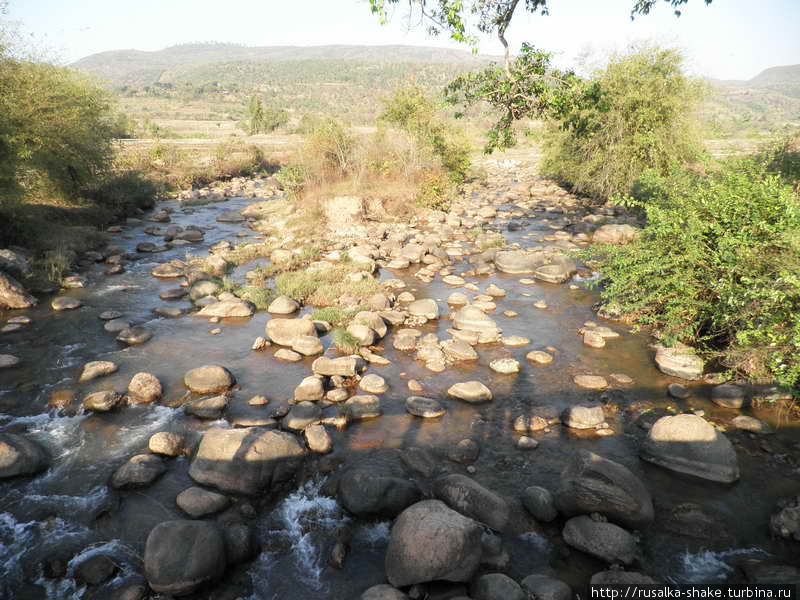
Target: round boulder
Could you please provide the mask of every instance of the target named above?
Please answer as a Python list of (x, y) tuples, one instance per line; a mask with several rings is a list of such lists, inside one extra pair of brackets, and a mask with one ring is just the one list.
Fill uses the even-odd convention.
[(210, 394), (224, 392), (231, 388), (235, 382), (233, 375), (225, 368), (221, 366), (211, 366), (207, 365), (188, 371), (184, 376), (184, 384), (190, 391), (201, 394)]

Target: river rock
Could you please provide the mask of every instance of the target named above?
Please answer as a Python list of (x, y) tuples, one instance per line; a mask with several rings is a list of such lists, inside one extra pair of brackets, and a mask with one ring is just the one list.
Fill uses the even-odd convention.
[(121, 318), (118, 318), (107, 321), (104, 325), (104, 330), (111, 333), (119, 333), (128, 329), (131, 327), (131, 323), (125, 319)]
[(314, 423), (306, 427), (303, 431), (308, 446), (311, 451), (317, 453), (324, 454), (331, 452), (333, 448), (333, 442), (324, 425)]
[(557, 511), (554, 498), (550, 491), (542, 487), (534, 486), (530, 486), (523, 491), (522, 500), (523, 505), (536, 520), (544, 522), (552, 522), (557, 516)]
[(210, 296), (214, 296), (221, 290), (220, 286), (216, 282), (208, 280), (203, 280), (193, 283), (189, 291), (190, 300), (195, 301)]
[(453, 384), (448, 390), (448, 394), (452, 396), (472, 404), (487, 402), (491, 401), (493, 397), (491, 391), (483, 383), (476, 381), (470, 381)]
[(606, 571), (598, 572), (591, 577), (590, 583), (596, 585), (637, 585), (658, 584), (659, 582), (653, 578), (643, 573), (632, 571), (624, 571), (617, 569), (612, 569)]
[(692, 414), (682, 414), (662, 417), (651, 427), (641, 448), (640, 455), (642, 459), (671, 470), (718, 482), (731, 483), (739, 478), (738, 460), (734, 449), (729, 440), (702, 417)]
[(640, 230), (630, 225), (624, 224), (606, 224), (598, 228), (592, 235), (592, 243), (599, 244), (624, 245), (633, 241), (637, 236)]
[(18, 476), (31, 475), (39, 472), (47, 468), (49, 459), (45, 449), (36, 442), (22, 435), (10, 433), (0, 433), (0, 480)]
[(229, 318), (243, 318), (253, 316), (255, 309), (251, 303), (236, 299), (238, 300), (234, 300), (220, 301), (203, 307), (197, 314), (197, 316), (206, 317)]
[(230, 500), (227, 496), (216, 492), (195, 486), (192, 486), (182, 491), (176, 498), (176, 505), (190, 516), (194, 518), (200, 518), (204, 516), (218, 512), (228, 507)]
[(511, 374), (518, 373), (520, 369), (519, 361), (509, 358), (502, 358), (491, 361), (489, 365), (491, 370), (501, 374)]
[(744, 404), (746, 396), (745, 390), (741, 387), (734, 384), (727, 383), (713, 387), (711, 393), (711, 398), (714, 403), (725, 408), (740, 409)]
[(318, 423), (321, 417), (321, 410), (318, 404), (308, 401), (304, 401), (292, 406), (288, 414), (283, 420), (283, 426), (287, 429), (301, 431), (311, 424)]
[(598, 425), (604, 422), (605, 417), (602, 405), (576, 405), (566, 409), (562, 415), (562, 422), (568, 427), (576, 429), (594, 429)]
[(381, 416), (382, 412), (379, 397), (366, 394), (362, 395), (353, 396), (343, 403), (343, 409), (346, 415), (349, 420), (362, 420)]
[(299, 353), (289, 349), (285, 348), (281, 348), (275, 352), (274, 356), (276, 359), (288, 362), (298, 362), (303, 360), (303, 356)]
[(122, 400), (122, 396), (114, 391), (100, 391), (89, 394), (83, 399), (83, 405), (84, 409), (99, 412), (106, 412), (112, 410), (120, 404)]
[(299, 385), (295, 389), (293, 395), (295, 402), (314, 402), (320, 400), (324, 397), (325, 393), (322, 379), (317, 376), (310, 376), (303, 379)]
[(530, 596), (539, 600), (571, 600), (573, 596), (572, 590), (570, 586), (562, 581), (544, 574), (533, 574), (522, 580), (521, 586)]
[(141, 372), (134, 375), (128, 385), (127, 391), (129, 400), (134, 403), (151, 403), (160, 399), (163, 391), (162, 386), (157, 377), (149, 373)]
[(228, 398), (224, 395), (217, 395), (210, 397), (197, 399), (183, 405), (184, 412), (189, 415), (202, 419), (209, 420), (215, 420), (221, 418), (224, 411), (228, 404)]
[(160, 265), (151, 270), (151, 275), (157, 278), (176, 278), (184, 276), (184, 270), (170, 263), (166, 263), (161, 265)]
[(408, 507), (396, 520), (392, 528), (385, 561), (386, 577), (393, 586), (399, 587), (439, 580), (458, 582), (469, 581), (480, 563), (482, 551), (481, 544), (482, 528), (478, 523), (457, 513), (438, 500), (427, 500)]
[(383, 378), (376, 374), (368, 374), (363, 377), (359, 383), (359, 388), (363, 391), (369, 394), (384, 394), (388, 389), (388, 385)]
[(366, 326), (373, 330), (378, 337), (382, 338), (387, 334), (388, 330), (386, 322), (377, 312), (369, 311), (359, 311), (352, 320), (352, 323), (354, 323)]
[(611, 523), (594, 521), (589, 517), (584, 515), (575, 517), (567, 521), (562, 533), (564, 541), (570, 546), (593, 556), (610, 564), (620, 563), (629, 565), (636, 560), (637, 552), (636, 540), (632, 535), (620, 527)]
[(149, 451), (155, 454), (159, 454), (172, 457), (180, 455), (184, 453), (186, 440), (183, 435), (171, 432), (159, 432), (154, 434), (149, 438), (148, 445)]
[(235, 384), (235, 380), (232, 374), (225, 368), (221, 366), (208, 365), (197, 368), (191, 370), (186, 373), (183, 380), (184, 384), (190, 391), (201, 394), (213, 394), (223, 392), (229, 389)]
[(302, 336), (318, 336), (313, 321), (306, 319), (273, 318), (266, 323), (266, 333), (268, 338), (273, 342), (279, 345), (288, 346), (292, 346), (296, 339)]
[(324, 347), (320, 339), (316, 336), (305, 335), (303, 336), (298, 336), (294, 341), (292, 345), (292, 350), (304, 356), (310, 356), (323, 353), (324, 351)]
[(74, 297), (62, 296), (63, 297), (58, 297), (52, 300), (51, 306), (55, 311), (73, 310), (81, 307), (82, 305), (81, 301)]
[(680, 384), (676, 383), (670, 383), (667, 390), (668, 395), (674, 398), (679, 399), (687, 399), (691, 394), (690, 390), (686, 387)]
[(159, 294), (159, 298), (163, 300), (177, 300), (182, 298), (186, 296), (188, 292), (183, 288), (170, 288), (165, 290)]
[(568, 516), (583, 514), (600, 513), (612, 521), (624, 526), (636, 529), (644, 527), (654, 520), (654, 512), (652, 498), (644, 484), (624, 466), (589, 451), (578, 451), (561, 474), (560, 484), (555, 494), (555, 501), (559, 511)]
[(450, 339), (452, 340), (447, 340), (441, 344), (441, 348), (447, 358), (454, 361), (471, 360), (478, 360), (478, 355), (471, 345), (464, 341), (457, 339)]
[(542, 351), (531, 351), (526, 355), (526, 359), (533, 363), (542, 364), (548, 364), (552, 363), (554, 359), (552, 355), (546, 352)]
[(683, 345), (668, 348), (661, 346), (657, 347), (655, 358), (659, 370), (668, 375), (688, 380), (697, 380), (702, 378), (704, 367), (704, 361), (694, 353), (692, 349)]
[(578, 375), (573, 378), (574, 382), (580, 387), (587, 389), (600, 390), (604, 389), (608, 387), (608, 382), (604, 377), (591, 375)]
[(189, 471), (189, 476), (199, 484), (215, 487), (225, 492), (254, 495), (292, 477), (303, 461), (306, 452), (295, 436), (289, 433), (252, 427), (232, 429), (212, 428), (205, 432)]
[(437, 479), (434, 483), (433, 489), (435, 497), (443, 501), (451, 508), (468, 517), (480, 522), (484, 523), (493, 529), (502, 533), (508, 524), (510, 510), (507, 502), (499, 496), (468, 477), (458, 474), (452, 474)]
[(131, 345), (137, 345), (145, 343), (151, 339), (153, 335), (151, 332), (142, 327), (136, 326), (134, 327), (130, 327), (119, 332), (115, 339), (118, 341)]
[(479, 333), (479, 343), (490, 343), (499, 339), (500, 332), (495, 321), (479, 308), (475, 306), (465, 306), (456, 312), (453, 317), (454, 328), (463, 330), (474, 331)]
[(111, 486), (117, 489), (124, 489), (144, 487), (150, 484), (166, 471), (166, 466), (160, 457), (152, 454), (141, 454), (132, 457), (114, 472), (111, 479)]
[(467, 465), (473, 463), (477, 460), (480, 453), (480, 445), (472, 439), (467, 438), (459, 441), (448, 448), (447, 455), (448, 459), (454, 462)]
[(500, 251), (495, 254), (495, 265), (497, 269), (505, 273), (512, 274), (524, 274), (533, 273), (536, 268), (542, 264), (542, 260), (537, 255), (521, 250), (514, 250), (510, 251)]
[(21, 362), (19, 358), (15, 356), (6, 354), (0, 354), (0, 369), (8, 368), (13, 367), (17, 365)]
[(300, 306), (298, 302), (286, 296), (279, 296), (272, 301), (267, 309), (268, 313), (281, 315), (289, 315), (299, 310)]
[(417, 396), (412, 396), (407, 398), (405, 403), (406, 411), (411, 414), (423, 418), (434, 418), (442, 416), (446, 413), (446, 410), (438, 400)]
[(770, 517), (770, 530), (774, 536), (790, 540), (800, 541), (800, 497), (786, 501), (782, 501), (780, 505), (781, 509)]
[(79, 381), (81, 383), (89, 381), (99, 377), (114, 373), (118, 370), (118, 365), (109, 361), (93, 361), (84, 365)]
[(29, 308), (37, 304), (38, 300), (33, 296), (27, 292), (23, 286), (11, 276), (0, 271), (0, 308), (15, 309), (22, 309)]
[(771, 434), (775, 432), (770, 426), (754, 417), (745, 415), (739, 415), (730, 422), (738, 429), (758, 434)]
[(347, 356), (334, 359), (325, 357), (321, 357), (315, 360), (312, 365), (312, 370), (316, 375), (329, 376), (354, 377), (363, 367), (363, 360), (354, 356)]
[(518, 584), (512, 579), (506, 575), (501, 573), (489, 573), (481, 576), (474, 580), (470, 587), (470, 597), (474, 600), (527, 600), (528, 596)]
[(361, 346), (370, 346), (374, 344), (376, 340), (376, 334), (371, 328), (365, 325), (356, 323), (350, 323), (346, 329), (347, 333), (358, 341)]
[(379, 584), (368, 589), (360, 596), (359, 600), (409, 600), (408, 596), (399, 590), (387, 584)]
[(145, 574), (151, 588), (158, 593), (178, 596), (190, 594), (202, 586), (215, 582), (223, 575), (227, 562), (226, 550), (223, 533), (218, 525), (211, 521), (175, 520), (163, 522), (154, 527), (148, 536), (145, 548), (144, 559)]
[(373, 517), (378, 516), (392, 518), (420, 499), (421, 493), (414, 481), (409, 480), (396, 455), (383, 452), (379, 452), (358, 461), (344, 469), (338, 483), (337, 498), (344, 508), (357, 517)]
[(439, 307), (435, 300), (431, 299), (419, 299), (421, 300), (416, 300), (410, 303), (407, 308), (408, 313), (413, 316), (420, 316), (430, 320), (439, 318)]

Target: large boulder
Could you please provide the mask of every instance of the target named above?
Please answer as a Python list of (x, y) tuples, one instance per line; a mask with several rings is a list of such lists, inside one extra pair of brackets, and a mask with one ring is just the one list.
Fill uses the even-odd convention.
[(531, 251), (520, 250), (502, 251), (497, 252), (495, 256), (495, 264), (498, 270), (511, 274), (533, 274), (535, 278), (552, 283), (562, 283), (568, 280), (577, 270), (577, 266), (574, 260), (561, 252), (545, 249), (539, 249)]
[(507, 526), (510, 512), (509, 505), (503, 498), (466, 476), (458, 474), (452, 474), (437, 479), (434, 483), (434, 496), (443, 501), (451, 508), (462, 514), (487, 525), (496, 531), (503, 532)]
[(564, 541), (570, 546), (602, 560), (610, 564), (621, 563), (629, 565), (637, 559), (637, 550), (636, 539), (629, 533), (620, 527), (611, 523), (596, 521), (584, 515), (570, 519), (566, 524), (562, 533)]
[(134, 456), (116, 470), (111, 479), (111, 486), (117, 489), (125, 489), (143, 487), (149, 485), (166, 471), (166, 466), (163, 461), (159, 456), (152, 454), (141, 454)]
[(495, 265), (497, 269), (505, 273), (514, 274), (528, 274), (533, 272), (536, 268), (543, 264), (543, 261), (538, 254), (534, 254), (521, 250), (512, 250), (510, 251), (499, 251), (495, 256)]
[(407, 309), (410, 315), (423, 317), (427, 319), (438, 319), (439, 315), (439, 307), (435, 300), (431, 299), (420, 299), (412, 302), (408, 305)]
[(702, 417), (692, 414), (682, 414), (662, 417), (651, 427), (641, 448), (640, 455), (642, 459), (671, 470), (718, 482), (731, 483), (739, 478), (738, 460), (733, 446), (729, 440)]
[(223, 575), (227, 563), (224, 537), (221, 529), (216, 523), (209, 521), (176, 520), (162, 522), (151, 530), (146, 542), (144, 557), (145, 576), (154, 592), (178, 596), (190, 594), (203, 585), (215, 582)]
[(224, 367), (213, 365), (207, 365), (188, 371), (184, 376), (184, 385), (193, 392), (201, 394), (213, 394), (226, 391), (235, 384), (235, 380), (232, 374)]
[(227, 492), (252, 495), (291, 478), (302, 463), (305, 451), (299, 439), (289, 433), (253, 427), (232, 429), (212, 428), (205, 432), (189, 471), (190, 477), (198, 483), (214, 487)]
[(338, 482), (338, 499), (344, 508), (356, 516), (373, 516), (394, 517), (421, 498), (421, 493), (416, 484), (408, 478), (397, 460), (390, 455), (379, 454), (358, 461), (344, 470)]
[(325, 357), (318, 357), (312, 364), (312, 370), (316, 375), (329, 376), (354, 377), (364, 368), (364, 361), (358, 357), (354, 356), (346, 356), (333, 359)]
[(0, 479), (5, 479), (17, 476), (31, 475), (44, 470), (48, 464), (48, 456), (45, 450), (37, 443), (21, 435), (9, 433), (0, 433)]
[(480, 563), (482, 548), (481, 544), (482, 528), (478, 523), (455, 512), (439, 500), (426, 500), (413, 505), (402, 512), (393, 525), (385, 561), (386, 577), (394, 587), (401, 587), (438, 580), (457, 582), (469, 581)]
[(15, 309), (22, 309), (29, 308), (37, 304), (37, 299), (28, 293), (22, 285), (12, 277), (0, 271), (0, 308)]
[(519, 585), (512, 579), (506, 575), (501, 573), (490, 573), (479, 577), (470, 585), (470, 595), (473, 600), (527, 600), (528, 596)]
[(655, 360), (659, 369), (664, 373), (668, 375), (688, 380), (696, 380), (702, 378), (704, 367), (704, 361), (694, 353), (692, 349), (686, 346), (680, 345), (673, 347), (668, 347), (658, 346), (656, 350)]
[(279, 345), (288, 346), (292, 346), (298, 337), (303, 336), (317, 336), (316, 330), (313, 321), (305, 319), (272, 318), (266, 325), (266, 333), (270, 340)]
[(652, 521), (654, 516), (652, 497), (643, 483), (624, 466), (588, 451), (579, 451), (561, 474), (560, 485), (555, 495), (557, 509), (568, 516), (598, 512), (613, 521), (627, 527), (636, 528), (644, 527)]
[(150, 403), (154, 402), (160, 398), (162, 394), (162, 386), (158, 378), (150, 373), (141, 372), (134, 375), (129, 383), (127, 390), (129, 399), (135, 403)]
[(255, 311), (254, 307), (251, 303), (240, 300), (229, 300), (212, 303), (202, 308), (197, 314), (197, 316), (207, 317), (228, 318), (238, 318), (249, 317), (253, 315)]

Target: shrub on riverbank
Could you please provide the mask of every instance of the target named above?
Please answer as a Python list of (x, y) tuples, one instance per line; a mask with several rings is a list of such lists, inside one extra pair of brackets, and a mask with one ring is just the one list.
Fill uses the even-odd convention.
[(778, 153), (767, 153), (754, 158), (734, 160), (704, 174), (686, 169), (675, 169), (665, 176), (653, 170), (640, 180), (638, 198), (627, 201), (645, 212), (648, 224), (636, 241), (628, 246), (597, 248), (591, 252), (604, 258), (602, 299), (616, 304), (638, 324), (654, 326), (665, 343), (681, 342), (692, 344), (712, 356), (720, 357), (725, 365), (756, 380), (774, 380), (788, 387), (800, 386), (800, 199), (785, 179), (791, 171), (776, 172), (774, 166), (792, 158)]

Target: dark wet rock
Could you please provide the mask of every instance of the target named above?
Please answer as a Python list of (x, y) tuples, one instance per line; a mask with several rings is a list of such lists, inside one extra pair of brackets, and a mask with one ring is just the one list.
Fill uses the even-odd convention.
[(661, 417), (649, 431), (640, 451), (640, 458), (671, 470), (714, 481), (729, 483), (735, 481), (739, 478), (738, 460), (734, 448), (728, 439), (700, 416), (689, 414)]
[(212, 394), (226, 391), (235, 384), (235, 380), (232, 374), (225, 368), (221, 366), (207, 366), (196, 368), (189, 371), (184, 375), (184, 385), (192, 392), (203, 394)]
[(228, 398), (224, 395), (218, 395), (210, 397), (195, 400), (183, 405), (184, 413), (191, 415), (201, 419), (212, 420), (220, 419), (228, 403)]
[(530, 486), (523, 491), (522, 498), (522, 502), (524, 506), (535, 519), (542, 522), (552, 522), (558, 515), (553, 496), (547, 489), (536, 486)]
[(724, 545), (728, 547), (734, 543), (733, 533), (734, 529), (731, 524), (726, 522), (718, 510), (708, 511), (698, 504), (687, 502), (678, 505), (668, 511), (664, 518), (660, 519), (660, 523), (665, 530), (674, 534), (697, 539), (710, 541)]
[(751, 559), (744, 562), (742, 566), (747, 582), (753, 584), (783, 584), (796, 585), (800, 584), (800, 570), (797, 566), (781, 564), (776, 564), (764, 561)]
[(571, 600), (573, 595), (570, 586), (564, 582), (560, 580), (545, 574), (533, 574), (522, 580), (521, 587), (534, 598), (538, 600)]
[(16, 277), (20, 277), (24, 278), (32, 273), (29, 259), (21, 252), (8, 248), (4, 249), (0, 249), (0, 270), (4, 271)]
[(434, 483), (434, 495), (453, 509), (464, 515), (487, 525), (496, 531), (503, 532), (507, 526), (510, 512), (508, 503), (499, 496), (468, 477), (458, 474), (452, 474), (437, 479)]
[(631, 528), (641, 528), (652, 522), (654, 515), (652, 499), (650, 493), (641, 481), (623, 465), (586, 451), (578, 451), (561, 475), (560, 485), (555, 494), (556, 505), (559, 511), (569, 516), (581, 514), (599, 513), (604, 515), (612, 521)]
[(194, 518), (198, 518), (218, 512), (228, 507), (230, 500), (227, 496), (216, 492), (195, 486), (182, 490), (176, 498), (176, 505), (190, 516)]
[(711, 398), (714, 403), (725, 408), (740, 409), (744, 404), (746, 396), (745, 390), (741, 387), (734, 384), (725, 383), (714, 387), (711, 392)]
[(176, 278), (184, 276), (184, 269), (176, 266), (170, 263), (166, 263), (161, 265), (160, 265), (151, 270), (151, 275), (158, 278)]
[(171, 288), (161, 292), (159, 295), (160, 299), (165, 300), (177, 300), (182, 298), (186, 296), (188, 292), (183, 288)]
[(770, 530), (774, 536), (782, 538), (800, 541), (800, 496), (795, 498), (782, 501), (779, 505), (780, 510), (770, 517)]
[(51, 306), (55, 311), (73, 310), (81, 307), (82, 305), (81, 301), (76, 298), (67, 296), (64, 296), (55, 298), (51, 302)]
[(377, 396), (365, 394), (351, 397), (342, 404), (344, 413), (349, 420), (361, 420), (380, 417), (382, 413), (380, 400)]
[(668, 387), (667, 391), (668, 395), (674, 398), (679, 399), (687, 399), (691, 394), (690, 390), (686, 387), (678, 383), (671, 383)]
[(152, 454), (141, 454), (132, 457), (114, 472), (111, 479), (111, 486), (117, 489), (123, 489), (144, 487), (150, 484), (166, 471), (166, 466), (161, 458)]
[(151, 403), (157, 401), (162, 396), (162, 386), (157, 377), (149, 373), (141, 372), (134, 375), (129, 383), (127, 390), (129, 400), (134, 403)]
[(678, 346), (669, 348), (661, 346), (657, 347), (655, 360), (659, 369), (665, 374), (688, 380), (696, 380), (702, 378), (704, 367), (704, 361), (694, 353), (692, 349), (686, 346), (680, 345)]
[(83, 405), (84, 409), (99, 412), (106, 412), (112, 410), (118, 406), (122, 400), (122, 396), (114, 391), (100, 391), (92, 393), (86, 396), (83, 401)]
[(491, 390), (482, 383), (478, 381), (470, 381), (457, 383), (452, 386), (448, 389), (448, 394), (459, 399), (472, 404), (488, 402), (493, 398)]
[(145, 546), (144, 563), (146, 577), (151, 588), (158, 593), (177, 595), (186, 595), (205, 585), (216, 581), (223, 575), (227, 563), (226, 550), (223, 533), (217, 524), (207, 521), (176, 520), (159, 523), (150, 533)]
[(305, 401), (307, 402), (300, 402), (292, 406), (288, 414), (283, 421), (283, 426), (288, 429), (299, 431), (303, 430), (308, 426), (319, 422), (322, 412), (318, 404)]
[[(226, 523), (223, 531), (227, 560), (228, 565), (236, 565), (251, 560), (257, 556), (260, 551), (258, 540), (252, 528), (248, 524), (240, 522)], [(235, 599), (241, 598), (241, 595), (235, 595)]]
[(593, 429), (606, 420), (602, 405), (577, 405), (569, 407), (565, 410), (562, 416), (562, 421), (566, 426), (576, 429)]
[(758, 434), (771, 434), (775, 431), (767, 424), (754, 417), (745, 415), (739, 415), (730, 422), (738, 429)]
[(506, 575), (501, 573), (491, 573), (480, 576), (471, 583), (470, 590), (470, 595), (473, 600), (527, 600), (527, 595), (519, 585), (512, 579)]
[(137, 326), (128, 328), (119, 332), (115, 339), (118, 341), (131, 345), (135, 345), (142, 344), (152, 339), (153, 333), (141, 327)]
[(593, 556), (610, 564), (621, 563), (627, 565), (633, 563), (637, 556), (637, 548), (635, 538), (622, 528), (611, 523), (594, 521), (589, 517), (584, 515), (575, 517), (567, 521), (562, 534), (565, 542), (570, 546)]
[(655, 584), (659, 583), (657, 580), (643, 573), (632, 571), (624, 571), (616, 569), (612, 569), (594, 574), (589, 583), (596, 585), (640, 585)]
[(22, 309), (29, 308), (37, 304), (38, 300), (33, 296), (17, 281), (9, 275), (0, 271), (0, 308), (15, 309)]
[(184, 436), (180, 434), (172, 432), (159, 432), (149, 437), (148, 448), (152, 453), (170, 456), (177, 456), (184, 453), (186, 445), (186, 441)]
[(380, 454), (362, 459), (345, 468), (338, 482), (338, 499), (342, 506), (351, 513), (359, 517), (379, 516), (394, 517), (421, 498), (421, 494), (417, 485), (407, 478), (404, 470), (394, 455)]
[(79, 378), (79, 382), (83, 383), (100, 377), (114, 373), (118, 370), (118, 365), (110, 361), (93, 361), (85, 364)]
[(417, 396), (412, 396), (407, 398), (405, 403), (406, 411), (413, 415), (424, 418), (434, 418), (442, 416), (446, 413), (446, 410), (438, 400), (434, 399)]
[(95, 586), (100, 584), (110, 579), (116, 571), (117, 567), (114, 561), (108, 556), (100, 554), (92, 556), (82, 561), (75, 566), (75, 578), (80, 582), (86, 585)]
[(205, 432), (189, 471), (190, 477), (198, 483), (215, 487), (226, 492), (254, 495), (292, 477), (303, 461), (305, 451), (296, 437), (289, 433), (257, 428), (225, 429), (213, 428)]
[(333, 448), (333, 442), (330, 436), (324, 426), (320, 424), (311, 424), (304, 429), (304, 435), (309, 448), (313, 452), (323, 454), (331, 452)]
[(359, 600), (408, 600), (408, 596), (399, 590), (387, 584), (379, 584), (368, 589), (360, 596)]
[(292, 346), (296, 339), (301, 336), (316, 336), (317, 334), (313, 321), (306, 319), (273, 318), (266, 323), (266, 334), (271, 341), (279, 345), (288, 346)]
[(463, 439), (449, 447), (447, 454), (449, 460), (461, 464), (471, 464), (476, 461), (480, 453), (480, 445), (475, 441), (471, 439)]
[(427, 500), (413, 505), (401, 513), (392, 527), (385, 562), (387, 578), (393, 586), (400, 587), (437, 580), (460, 582), (469, 581), (479, 564), (481, 557), (481, 540), (482, 528), (478, 523), (457, 513), (438, 500)]
[(49, 458), (44, 448), (34, 441), (22, 435), (7, 433), (0, 433), (0, 479), (5, 479), (17, 476), (31, 475), (47, 469)]

